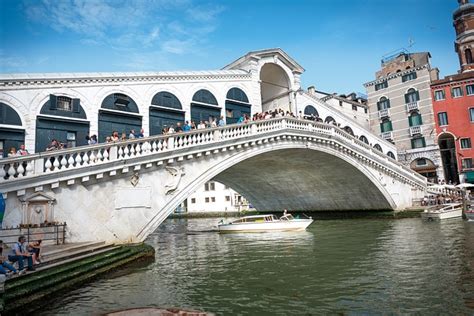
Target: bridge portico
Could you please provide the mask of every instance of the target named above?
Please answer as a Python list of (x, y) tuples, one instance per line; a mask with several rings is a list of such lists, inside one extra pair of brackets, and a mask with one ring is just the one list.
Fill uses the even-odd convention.
[(412, 205), (412, 199), (423, 197), (426, 180), (374, 148), (332, 125), (284, 117), (282, 118), (164, 136), (157, 136), (117, 143), (96, 145), (7, 159), (0, 162), (0, 191), (7, 195), (7, 209), (3, 225), (12, 226), (20, 224), (23, 218), (21, 199), (37, 192), (43, 192), (55, 199), (55, 221), (67, 221), (71, 240), (105, 240), (113, 242), (143, 241), (186, 198), (200, 186), (212, 179), (228, 184), (241, 192), (260, 210), (281, 210), (286, 207), (294, 210), (401, 209)]

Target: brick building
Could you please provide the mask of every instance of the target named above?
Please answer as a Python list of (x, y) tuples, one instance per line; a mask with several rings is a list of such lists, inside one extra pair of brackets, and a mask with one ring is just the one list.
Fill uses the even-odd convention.
[(446, 180), (455, 183), (469, 182), (474, 184), (474, 150), (472, 144), (474, 137), (474, 64), (471, 51), (474, 47), (474, 5), (467, 0), (459, 0), (460, 7), (453, 13), (454, 25), (456, 31), (455, 50), (457, 52), (460, 64), (460, 73), (447, 76), (443, 79), (434, 81), (431, 86), (433, 101), (433, 107), (436, 118), (436, 129), (438, 142), (441, 152)]

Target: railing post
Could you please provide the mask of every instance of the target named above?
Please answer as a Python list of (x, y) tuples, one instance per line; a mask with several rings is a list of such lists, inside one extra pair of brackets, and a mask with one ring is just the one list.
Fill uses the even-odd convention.
[(117, 160), (118, 150), (118, 146), (116, 145), (109, 147), (109, 160), (112, 161)]
[(283, 119), (281, 122), (282, 129), (286, 129), (287, 127), (287, 123), (286, 119)]
[(254, 124), (252, 124), (251, 127), (251, 135), (253, 135), (257, 134), (258, 131), (256, 123)]
[(167, 144), (168, 148), (167, 146), (168, 149), (173, 149), (174, 147), (174, 137), (169, 137), (167, 140), (168, 143)]
[(39, 157), (41, 158), (36, 159), (33, 161), (32, 161), (34, 165), (33, 168), (33, 174), (37, 175), (40, 174), (44, 173), (44, 158), (43, 158)]
[(221, 138), (221, 134), (220, 130), (215, 130), (214, 133), (214, 141), (219, 141)]

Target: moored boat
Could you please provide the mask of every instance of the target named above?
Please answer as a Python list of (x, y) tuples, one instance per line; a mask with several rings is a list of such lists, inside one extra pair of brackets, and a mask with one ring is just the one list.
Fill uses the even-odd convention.
[(222, 220), (218, 225), (218, 231), (221, 233), (246, 232), (256, 232), (279, 231), (298, 231), (305, 230), (313, 221), (312, 217), (306, 218), (296, 218), (289, 214), (285, 214), (279, 218), (272, 214), (270, 215), (260, 215), (246, 216), (233, 221), (229, 223), (224, 223)]
[(447, 203), (449, 204), (444, 204), (439, 207), (440, 208), (430, 209), (426, 209), (421, 213), (421, 217), (424, 219), (438, 220), (445, 219), (453, 218), (462, 217), (462, 204), (460, 203)]

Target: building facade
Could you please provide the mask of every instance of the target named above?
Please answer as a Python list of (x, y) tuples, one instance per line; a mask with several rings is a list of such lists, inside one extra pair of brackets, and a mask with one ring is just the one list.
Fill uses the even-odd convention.
[(436, 119), (436, 132), (443, 162), (446, 181), (454, 183), (460, 183), (467, 182), (474, 183), (474, 151), (472, 143), (474, 139), (474, 64), (471, 51), (474, 47), (474, 5), (465, 0), (461, 0), (459, 8), (453, 13), (454, 25), (456, 31), (455, 50), (458, 55), (460, 66), (459, 74), (454, 74), (433, 82), (431, 86), (432, 97), (434, 101), (433, 106)]
[(412, 53), (401, 51), (396, 54), (382, 60), (381, 67), (376, 74), (376, 79), (364, 84), (368, 96), (369, 124), (372, 132), (378, 134), (383, 138), (394, 143), (397, 148), (400, 162), (428, 178), (431, 181), (441, 181), (444, 177), (440, 153), (436, 138), (435, 127), (430, 86), (431, 82), (438, 79), (438, 69), (430, 67), (430, 54), (426, 52), (418, 53)]

